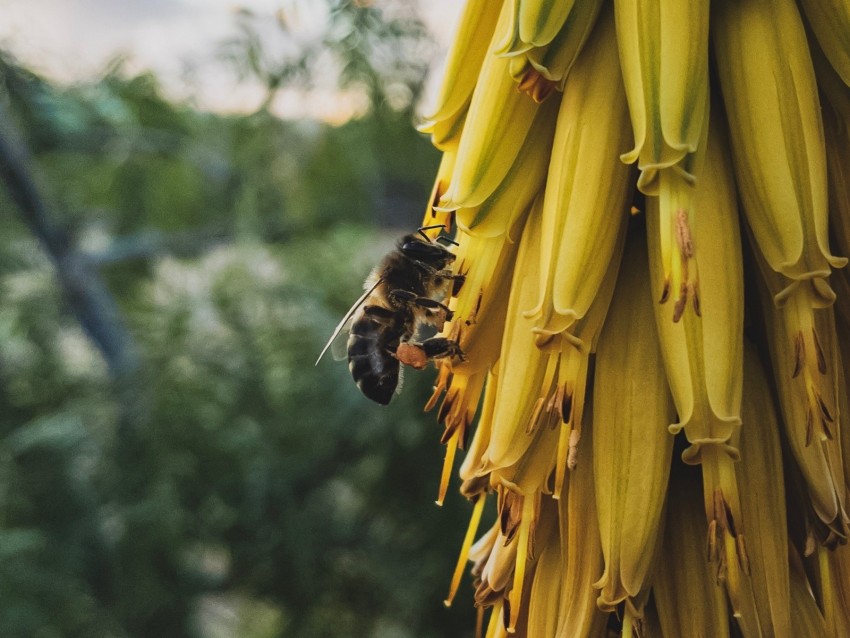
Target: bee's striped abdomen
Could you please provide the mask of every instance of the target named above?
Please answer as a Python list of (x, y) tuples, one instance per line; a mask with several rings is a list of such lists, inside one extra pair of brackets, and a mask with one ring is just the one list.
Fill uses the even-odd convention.
[(381, 306), (365, 306), (361, 315), (353, 322), (348, 342), (348, 352), (349, 368), (353, 378), (361, 392), (370, 399), (384, 405), (388, 404), (398, 384), (399, 374), (399, 362), (393, 355), (406, 329), (404, 320), (399, 320), (398, 313)]

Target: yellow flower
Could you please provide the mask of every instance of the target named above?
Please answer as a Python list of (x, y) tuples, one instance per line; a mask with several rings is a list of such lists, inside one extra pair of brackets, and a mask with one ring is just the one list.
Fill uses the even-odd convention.
[[(465, 561), (472, 561), (476, 605), (492, 611), (481, 632), (545, 637), (604, 636), (615, 625), (624, 635), (679, 636), (846, 635), (850, 628), (848, 525), (850, 278), (828, 244), (832, 235), (841, 251), (850, 250), (850, 12), (840, 0), (801, 0), (811, 32), (793, 0), (663, 0), (468, 0), (446, 70), (443, 90), (426, 129), (444, 154), (425, 224), (456, 222), (456, 271), (466, 275), (466, 285), (448, 302), (455, 314), (442, 333), (460, 343), (465, 358), (441, 359), (433, 398), (449, 449), (439, 501), (445, 496), (456, 448), (466, 446), (461, 491), (475, 503), (447, 603), (454, 599)], [(485, 499), (495, 500), (499, 515), (493, 527), (473, 543)]]

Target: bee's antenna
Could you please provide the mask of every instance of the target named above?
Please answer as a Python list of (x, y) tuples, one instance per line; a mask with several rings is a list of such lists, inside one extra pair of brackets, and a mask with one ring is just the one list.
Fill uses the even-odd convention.
[(439, 224), (437, 225), (425, 226), (418, 229), (419, 234), (421, 234), (428, 242), (434, 243), (438, 240), (442, 240), (447, 242), (453, 245), (458, 246), (459, 244), (455, 241), (445, 236), (439, 236), (432, 240), (424, 231), (430, 230), (438, 228), (445, 230), (446, 226), (443, 224)]
[(446, 226), (443, 224), (439, 224), (437, 225), (423, 226), (418, 229), (418, 233), (422, 235), (424, 239), (430, 242), (434, 242), (427, 235), (424, 231), (435, 229), (439, 228), (445, 230)]

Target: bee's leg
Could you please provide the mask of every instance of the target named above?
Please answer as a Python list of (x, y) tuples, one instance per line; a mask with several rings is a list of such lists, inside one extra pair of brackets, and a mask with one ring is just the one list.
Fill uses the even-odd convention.
[(441, 337), (434, 337), (417, 344), (428, 358), (457, 357), (463, 360), (464, 355), (457, 341)]
[(442, 311), (445, 321), (450, 321), (453, 317), (453, 312), (444, 304), (431, 298), (418, 296), (408, 291), (400, 290), (392, 290), (389, 294), (393, 299), (414, 305), (427, 311)]
[(454, 280), (460, 278), (465, 279), (465, 275), (461, 274), (455, 274), (449, 269), (439, 270), (432, 266), (421, 261), (417, 261), (417, 265), (427, 272), (430, 275), (435, 278), (450, 279)]
[(363, 307), (364, 314), (376, 319), (393, 319), (395, 314), (391, 309), (382, 306), (369, 304)]
[(452, 282), (451, 296), (457, 296), (466, 280), (466, 275), (461, 273), (455, 274), (448, 270), (443, 270), (441, 271), (437, 271), (433, 274), (436, 279), (444, 279)]
[(448, 308), (445, 304), (426, 297), (418, 297), (414, 303), (421, 308), (432, 311), (441, 310), (444, 316), (444, 321), (451, 321), (454, 315), (453, 311)]
[(415, 293), (401, 289), (393, 289), (386, 294), (389, 300), (399, 306), (415, 302), (419, 297)]
[(423, 369), (431, 359), (450, 357), (458, 357), (461, 361), (465, 360), (464, 354), (456, 341), (441, 337), (434, 337), (421, 342), (401, 342), (397, 348), (394, 356), (403, 364), (418, 369)]
[[(442, 330), (442, 323), (453, 319), (455, 313), (444, 304), (428, 297), (421, 297), (412, 292), (399, 289), (389, 291), (388, 296), (392, 302), (399, 304), (409, 304), (424, 310), (426, 316), (430, 319), (438, 319), (432, 322), (438, 329)], [(438, 317), (438, 313), (443, 316)]]
[(466, 274), (456, 274), (447, 269), (442, 270), (438, 270), (432, 266), (423, 262), (416, 263), (433, 278), (438, 289), (443, 285), (443, 280), (452, 281), (453, 285), (451, 291), (451, 296), (456, 296), (459, 292), (466, 279)]

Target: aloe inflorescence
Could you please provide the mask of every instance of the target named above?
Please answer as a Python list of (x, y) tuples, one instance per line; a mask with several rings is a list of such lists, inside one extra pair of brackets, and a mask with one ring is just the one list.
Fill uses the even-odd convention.
[[(850, 252), (850, 5), (843, 0), (571, 0), (466, 0), (435, 106), (422, 127), (443, 155), (423, 225), (452, 227), (457, 245), (454, 267), (466, 282), (448, 302), (454, 314), (442, 334), (458, 342), (465, 357), (441, 360), (429, 409), (437, 407), (448, 455), (438, 500), (445, 498), (456, 450), (464, 449), (459, 490), (476, 504), (447, 603), (454, 599), (463, 566), (471, 565), (481, 634), (568, 638), (586, 636), (850, 636), (850, 549), (847, 545), (850, 467), (850, 407), (847, 400), (850, 356), (850, 277), (843, 267)], [(496, 501), (497, 519), (488, 531), (475, 530), (486, 499)]]

